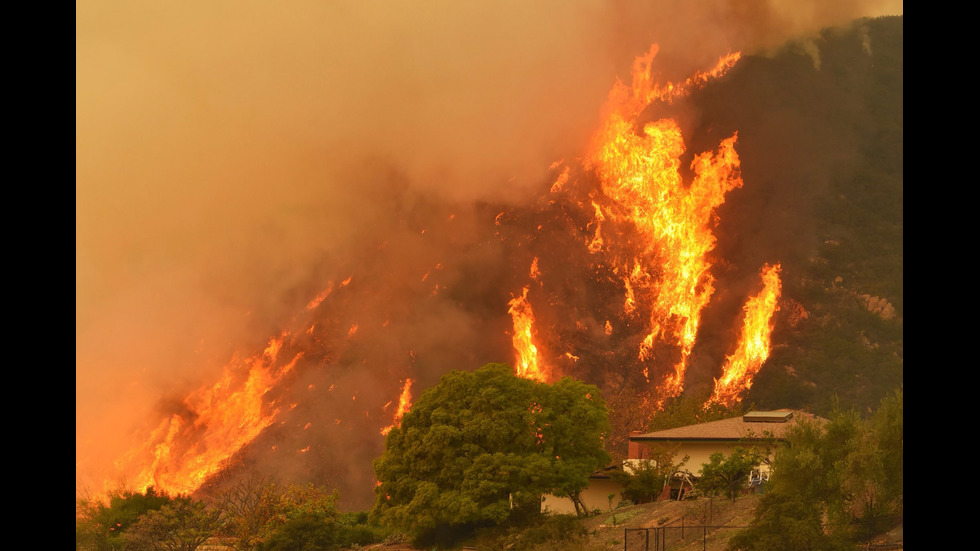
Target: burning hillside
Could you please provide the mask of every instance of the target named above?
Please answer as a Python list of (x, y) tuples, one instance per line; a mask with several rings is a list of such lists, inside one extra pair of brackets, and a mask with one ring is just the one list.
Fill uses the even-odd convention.
[[(723, 232), (727, 210), (752, 183), (742, 167), (762, 154), (743, 150), (741, 128), (703, 129), (692, 100), (736, 74), (745, 54), (733, 49), (679, 56), (680, 44), (669, 40), (637, 50), (627, 81), (607, 80), (605, 108), (596, 93), (564, 98), (534, 121), (539, 126), (592, 100), (601, 117), (580, 116), (563, 127), (572, 146), (548, 149), (562, 160), (532, 154), (503, 167), (520, 176), (480, 175), (478, 184), (496, 186), (492, 193), (457, 187), (461, 176), (480, 174), (481, 162), (444, 135), (427, 142), (394, 139), (378, 118), (371, 121), (380, 141), (399, 148), (378, 147), (365, 156), (350, 148), (372, 134), (357, 127), (346, 140), (311, 141), (332, 146), (297, 154), (308, 143), (274, 144), (290, 168), (281, 174), (257, 161), (255, 144), (247, 145), (236, 178), (284, 181), (257, 200), (238, 195), (230, 184), (214, 195), (235, 205), (203, 225), (230, 238), (185, 251), (177, 234), (194, 232), (176, 222), (165, 231), (177, 256), (201, 253), (213, 267), (254, 245), (265, 252), (228, 265), (250, 274), (248, 283), (207, 281), (197, 293), (143, 297), (137, 284), (130, 288), (150, 323), (170, 310), (201, 308), (202, 327), (180, 326), (196, 352), (191, 362), (169, 349), (153, 355), (138, 349), (115, 349), (118, 362), (134, 361), (144, 372), (117, 399), (120, 412), (97, 437), (87, 424), (87, 363), (98, 333), (79, 329), (77, 469), (89, 470), (104, 435), (116, 431), (111, 468), (101, 467), (105, 483), (186, 493), (226, 482), (245, 472), (263, 472), (285, 480), (312, 480), (338, 488), (346, 508), (368, 508), (374, 481), (370, 461), (383, 450), (384, 436), (410, 409), (412, 400), (450, 370), (470, 370), (489, 362), (508, 362), (523, 376), (550, 382), (567, 375), (598, 386), (614, 409), (610, 446), (620, 446), (627, 431), (644, 425), (664, 404), (692, 387), (710, 390), (710, 403), (733, 404), (743, 399), (770, 355), (778, 314), (800, 316), (793, 308), (782, 309), (788, 256), (781, 247), (763, 247), (752, 255), (737, 254), (760, 230)], [(488, 157), (520, 158), (507, 141), (487, 135)], [(317, 178), (342, 182), (342, 190), (319, 196), (304, 164)], [(259, 230), (235, 233), (237, 221), (263, 211), (268, 206), (273, 214), (260, 214)], [(201, 178), (225, 174), (219, 164), (195, 156)], [(177, 271), (154, 274), (180, 290), (188, 286), (188, 274)], [(263, 300), (237, 302), (239, 286), (266, 290)], [(429, 146), (459, 160), (464, 169), (426, 157)], [(143, 266), (107, 285), (126, 284), (153, 263)], [(531, 135), (540, 144), (549, 130), (536, 126)], [(156, 396), (156, 381), (167, 381), (165, 399)], [(142, 327), (131, 324), (116, 332), (138, 334)], [(91, 321), (80, 307), (79, 327)], [(453, 190), (433, 184), (443, 177)], [(319, 132), (300, 124), (304, 136)], [(152, 368), (157, 358), (169, 371)], [(223, 330), (206, 330), (212, 321)]]

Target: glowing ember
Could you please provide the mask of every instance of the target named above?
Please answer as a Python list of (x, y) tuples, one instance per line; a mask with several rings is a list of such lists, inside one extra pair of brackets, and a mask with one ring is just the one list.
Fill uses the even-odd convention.
[(319, 306), (322, 301), (326, 299), (333, 290), (333, 283), (331, 282), (325, 290), (320, 293), (313, 299), (307, 304), (307, 310), (315, 310)]
[(741, 336), (737, 348), (733, 354), (728, 357), (721, 377), (715, 380), (715, 390), (708, 403), (718, 403), (728, 406), (733, 405), (741, 400), (741, 393), (751, 387), (752, 379), (769, 356), (771, 332), (773, 328), (772, 317), (778, 307), (781, 285), (779, 275), (780, 265), (763, 267), (762, 276), (764, 286), (761, 292), (748, 300), (744, 307), (745, 317)]
[(566, 166), (553, 184), (550, 191), (553, 193), (558, 191), (567, 183), (569, 176), (569, 167)]
[(404, 383), (402, 391), (399, 400), (399, 404), (394, 416), (394, 420), (392, 424), (382, 429), (380, 434), (386, 435), (394, 428), (401, 425), (400, 423), (405, 414), (411, 409), (411, 400), (412, 396), (410, 391), (413, 381), (411, 378), (407, 378)]
[(588, 247), (589, 252), (594, 253), (600, 252), (604, 243), (602, 236), (602, 223), (605, 219), (600, 206), (593, 201), (593, 206), (595, 210), (595, 224), (596, 228), (592, 238), (588, 243), (587, 249)]

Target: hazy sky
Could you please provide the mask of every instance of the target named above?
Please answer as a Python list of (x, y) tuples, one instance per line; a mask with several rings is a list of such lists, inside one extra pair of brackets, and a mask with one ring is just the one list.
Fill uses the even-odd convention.
[(271, 312), (286, 307), (281, 296), (312, 277), (315, 263), (339, 256), (398, 207), (378, 197), (370, 179), (381, 167), (395, 172), (414, 189), (465, 203), (483, 200), (524, 202), (539, 190), (551, 162), (576, 156), (595, 126), (602, 102), (617, 77), (627, 79), (631, 62), (654, 42), (661, 45), (658, 68), (669, 79), (709, 65), (728, 51), (757, 52), (797, 35), (865, 15), (902, 14), (903, 2), (749, 1), (431, 1), (327, 0), (168, 2), (137, 0), (81, 0), (76, 3), (76, 476), (98, 478), (129, 443), (122, 435), (141, 422), (161, 395), (207, 382)]

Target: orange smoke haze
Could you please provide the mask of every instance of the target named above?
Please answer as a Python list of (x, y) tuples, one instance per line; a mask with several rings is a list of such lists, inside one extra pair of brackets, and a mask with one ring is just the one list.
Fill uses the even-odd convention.
[[(381, 382), (349, 356), (308, 360), (346, 367), (318, 396), (322, 403), (343, 395), (344, 407), (398, 396), (401, 381), (415, 381), (416, 395), (439, 379), (437, 373), (407, 375), (418, 350), (429, 353), (482, 337), (510, 342), (504, 326), (498, 335), (485, 336), (484, 311), (464, 309), (438, 282), (470, 275), (447, 257), (476, 232), (472, 214), (487, 202), (520, 204), (557, 181), (549, 168), (556, 159), (579, 157), (600, 120), (600, 108), (616, 78), (627, 78), (635, 55), (659, 44), (657, 70), (672, 82), (710, 65), (727, 52), (759, 53), (792, 37), (862, 16), (902, 13), (902, 2), (795, 1), (538, 2), (495, 1), (402, 3), (377, 1), (169, 2), (80, 0), (76, 10), (76, 491), (100, 491), (105, 483), (139, 484), (118, 478), (115, 462), (144, 443), (139, 439), (171, 414), (169, 405), (221, 380), (229, 360), (242, 351), (261, 350), (272, 336), (293, 325), (310, 339), (372, 339), (384, 329), (398, 336), (373, 341), (393, 367), (391, 377)], [(348, 305), (332, 330), (325, 318), (296, 320), (297, 314), (343, 300), (355, 287), (372, 302)], [(404, 290), (392, 284), (401, 274), (425, 285), (426, 314), (391, 306)], [(488, 246), (465, 253), (472, 266), (489, 266), (508, 261), (507, 253)], [(348, 449), (353, 461), (369, 463), (375, 448)], [(478, 365), (447, 365), (445, 369), (462, 369), (514, 357), (469, 357)], [(317, 388), (314, 375), (289, 373), (301, 378), (296, 388)], [(343, 425), (336, 408), (313, 421)], [(454, 205), (452, 218), (432, 205), (436, 200)], [(496, 305), (507, 315), (506, 299)]]

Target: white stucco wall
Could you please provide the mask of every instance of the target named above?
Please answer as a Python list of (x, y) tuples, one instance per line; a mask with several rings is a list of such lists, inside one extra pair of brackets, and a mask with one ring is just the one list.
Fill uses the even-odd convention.
[[(612, 501), (613, 508), (621, 501), (622, 486), (608, 479), (591, 479), (589, 487), (582, 491), (581, 498), (587, 510), (599, 509), (605, 512), (609, 507), (609, 494), (615, 494)], [(575, 514), (574, 505), (570, 499), (549, 495), (545, 495), (542, 504), (542, 511), (549, 514)]]
[[(710, 455), (716, 452), (721, 452), (726, 456), (730, 455), (733, 449), (737, 447), (751, 447), (752, 444), (748, 444), (743, 442), (680, 442), (674, 459), (674, 463), (678, 463), (687, 455), (689, 458), (683, 468), (696, 476), (700, 476), (703, 464), (710, 462)], [(761, 470), (768, 470), (767, 466), (763, 465)]]

